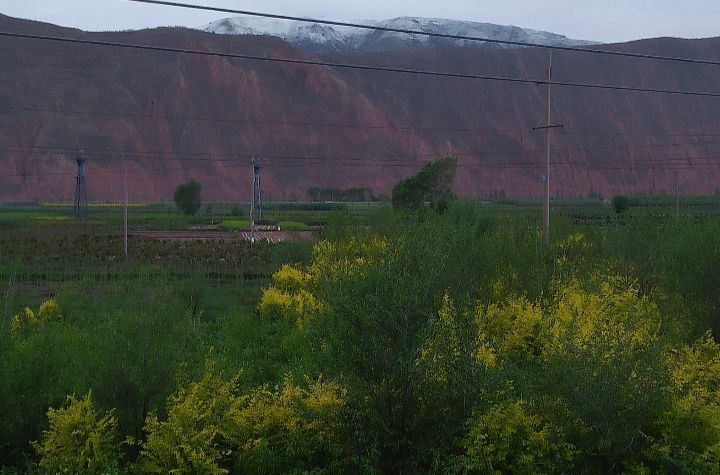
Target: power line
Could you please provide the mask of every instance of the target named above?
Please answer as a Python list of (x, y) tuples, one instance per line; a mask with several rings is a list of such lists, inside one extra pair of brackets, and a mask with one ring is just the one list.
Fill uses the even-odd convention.
[(80, 44), (126, 48), (153, 51), (157, 51), (200, 55), (291, 64), (297, 64), (371, 71), (376, 71), (462, 79), (470, 79), (540, 85), (550, 83), (556, 86), (560, 86), (621, 91), (641, 92), (706, 97), (720, 97), (720, 93), (710, 92), (677, 90), (585, 83), (577, 83), (565, 81), (556, 81), (483, 75), (400, 68), (329, 62), (316, 60), (307, 60), (287, 58), (276, 58), (241, 54), (194, 50), (185, 48), (165, 47), (73, 38), (6, 32), (0, 32), (0, 36)]
[(697, 59), (615, 51), (591, 48), (540, 44), (507, 40), (489, 39), (440, 33), (426, 32), (358, 23), (322, 20), (284, 15), (263, 13), (189, 4), (158, 0), (129, 0), (133, 2), (200, 10), (276, 19), (364, 29), (370, 29), (378, 31), (417, 35), (456, 40), (474, 41), (515, 46), (543, 48), (558, 50), (638, 58), (712, 65), (720, 65), (720, 61), (706, 60)]
[[(694, 156), (696, 157), (671, 158), (661, 161), (654, 159), (636, 159), (624, 163), (610, 162), (603, 160), (588, 160), (575, 166), (583, 169), (632, 171), (637, 170), (672, 170), (681, 169), (704, 170), (716, 170), (714, 164), (708, 161), (718, 161), (720, 156)], [(267, 167), (303, 167), (314, 165), (345, 167), (362, 166), (369, 168), (380, 167), (394, 167), (413, 168), (420, 165), (418, 160), (411, 162), (396, 160), (377, 160), (324, 157), (275, 157), (269, 156), (265, 162)], [(485, 162), (471, 163), (466, 162), (456, 165), (461, 169), (476, 169), (481, 168), (485, 170), (484, 174), (494, 175), (496, 170), (521, 170), (526, 175), (533, 175), (531, 169), (540, 167), (536, 161), (522, 161), (499, 163), (489, 163)], [(168, 167), (137, 170), (128, 171), (137, 174), (177, 171), (186, 172), (190, 170), (209, 170), (205, 164), (195, 166), (189, 165), (168, 168)], [(191, 161), (195, 163), (208, 161), (223, 163), (223, 168), (246, 167), (251, 155), (239, 156), (234, 160), (222, 161), (210, 159), (197, 159)], [(5, 177), (19, 177), (24, 178), (51, 176), (55, 178), (65, 177), (70, 178), (76, 177), (71, 173), (4, 173)], [(572, 169), (571, 163), (557, 159), (550, 162), (558, 174), (569, 165)], [(115, 171), (92, 171), (92, 176), (115, 176), (123, 172), (121, 170)]]
[[(192, 161), (232, 162), (238, 160), (239, 155), (232, 153), (185, 152), (177, 153), (173, 152), (145, 151), (140, 152), (129, 150), (95, 149), (91, 151), (96, 159), (115, 158), (120, 154), (127, 154), (148, 160), (163, 160), (170, 159)], [(696, 142), (653, 143), (647, 144), (626, 144), (609, 146), (554, 148), (552, 153), (556, 155), (566, 153), (581, 153), (630, 150), (671, 149), (677, 147), (719, 145), (720, 141), (710, 141)], [(285, 155), (279, 155), (267, 157), (277, 159), (302, 160), (316, 159), (340, 161), (363, 161), (382, 162), (398, 160), (405, 161), (409, 158), (422, 159), (433, 159), (442, 153), (435, 153), (384, 155), (373, 154), (371, 158), (365, 157), (354, 157), (332, 156), (316, 157)], [(51, 147), (42, 146), (0, 145), (0, 150), (18, 153), (40, 153), (60, 155), (72, 155), (77, 151), (73, 148)], [(525, 155), (532, 156), (542, 153), (544, 150), (502, 150), (470, 152), (454, 152), (449, 154), (458, 157), (467, 157), (478, 158), (482, 156), (492, 156), (503, 157), (515, 155)], [(635, 162), (644, 159), (634, 159)]]
[[(492, 134), (515, 135), (537, 135), (531, 130), (517, 130), (457, 128), (387, 125), (354, 124), (276, 121), (270, 120), (230, 119), (176, 115), (155, 115), (92, 111), (66, 110), (59, 109), (0, 106), (0, 110), (26, 112), (43, 112), (60, 114), (148, 119), (183, 120), (191, 121), (257, 125), (268, 125), (282, 127), (350, 128), (355, 129), (405, 131), (451, 132), (462, 133), (472, 133), (477, 135)], [(650, 133), (643, 132), (639, 133), (628, 132), (624, 133), (588, 132), (562, 130), (554, 133), (558, 136), (584, 136), (617, 137), (625, 138), (629, 137), (698, 138), (720, 138), (720, 132), (714, 133), (680, 134)], [(694, 143), (686, 143), (690, 146)]]

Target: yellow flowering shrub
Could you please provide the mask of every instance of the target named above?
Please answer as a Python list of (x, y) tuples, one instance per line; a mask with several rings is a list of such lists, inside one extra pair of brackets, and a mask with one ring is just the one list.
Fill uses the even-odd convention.
[(337, 434), (345, 393), (336, 383), (325, 383), (321, 378), (308, 384), (308, 390), (292, 384), (288, 376), (282, 386), (271, 389), (265, 385), (245, 395), (237, 395), (237, 377), (225, 382), (213, 374), (214, 362), (208, 359), (202, 379), (198, 382), (188, 381), (184, 375), (180, 378), (178, 391), (168, 399), (167, 420), (161, 421), (153, 412), (147, 417), (145, 428), (147, 437), (142, 446), (141, 469), (148, 473), (192, 474), (202, 473), (217, 475), (227, 473), (233, 467), (243, 467), (239, 473), (262, 473), (275, 471), (283, 464), (312, 461), (317, 462), (317, 454), (338, 453), (342, 444)]
[(257, 470), (259, 464), (269, 459), (284, 460), (310, 460), (316, 452), (336, 452), (340, 450), (341, 441), (336, 433), (339, 425), (341, 412), (344, 405), (345, 392), (335, 383), (326, 383), (320, 378), (310, 384), (307, 390), (295, 385), (286, 377), (282, 387), (276, 387), (272, 390), (266, 385), (239, 401), (228, 416), (234, 427), (232, 437), (239, 463), (249, 471)]
[(147, 438), (143, 445), (142, 453), (143, 459), (142, 470), (149, 473), (193, 474), (202, 473), (214, 475), (228, 473), (228, 469), (222, 466), (223, 458), (227, 462), (232, 451), (225, 442), (229, 438), (232, 431), (227, 415), (238, 401), (234, 393), (236, 388), (237, 378), (225, 382), (213, 375), (214, 363), (208, 359), (202, 379), (198, 382), (180, 381), (179, 388), (176, 394), (170, 396), (168, 403), (168, 416), (166, 421), (159, 421), (156, 414), (152, 413), (147, 417), (145, 428)]
[(579, 232), (574, 234), (569, 235), (563, 240), (554, 245), (557, 254), (556, 263), (559, 266), (558, 270), (562, 276), (568, 272), (572, 272), (573, 268), (579, 265), (585, 261), (585, 255), (591, 247), (584, 234)]
[(545, 328), (542, 312), (538, 304), (532, 304), (524, 297), (509, 297), (502, 303), (493, 303), (486, 307), (476, 305), (476, 319), (481, 332), (480, 339), (492, 343), (501, 354), (523, 353), (536, 355), (540, 353), (543, 343)]
[(655, 437), (646, 436), (652, 445), (645, 452), (649, 459), (662, 462), (671, 462), (675, 465), (681, 464), (691, 467), (700, 473), (720, 473), (720, 347), (709, 333), (692, 345), (688, 345), (677, 351), (671, 352), (664, 363), (673, 369), (669, 389), (670, 407), (660, 420), (659, 434)]
[(265, 289), (258, 308), (266, 318), (273, 318), (280, 317), (294, 322), (300, 327), (306, 325), (320, 307), (320, 303), (311, 292), (314, 286), (312, 276), (295, 267), (285, 264), (273, 275), (273, 285)]
[(60, 320), (62, 316), (60, 308), (55, 300), (51, 299), (41, 304), (40, 308), (37, 314), (28, 307), (26, 307), (19, 313), (14, 316), (11, 320), (11, 330), (13, 334), (18, 336), (23, 335), (32, 328), (38, 325), (43, 325)]
[(573, 282), (558, 291), (555, 307), (548, 324), (547, 352), (573, 355), (583, 351), (594, 352), (598, 363), (611, 364), (619, 358), (629, 356), (639, 349), (656, 343), (659, 339), (661, 319), (657, 306), (646, 297), (640, 296), (634, 286), (626, 286), (620, 279), (606, 278), (596, 280), (597, 289), (587, 290), (577, 282)]
[(114, 440), (118, 424), (112, 410), (103, 416), (94, 408), (90, 391), (84, 398), (79, 400), (73, 395), (67, 397), (66, 406), (58, 409), (49, 408), (47, 414), (49, 421), (49, 429), (43, 432), (41, 440), (32, 444), (40, 458), (39, 467), (52, 472), (67, 472), (77, 474), (94, 473), (118, 461), (118, 447)]
[(39, 323), (33, 311), (29, 307), (25, 307), (22, 311), (14, 316), (11, 320), (11, 329), (13, 334), (17, 336), (23, 335), (33, 327)]
[(461, 344), (455, 306), (453, 300), (446, 294), (443, 298), (442, 306), (438, 312), (438, 316), (431, 320), (432, 333), (421, 348), (420, 355), (415, 362), (417, 366), (424, 366), (427, 372), (426, 379), (435, 384), (446, 384), (448, 380), (448, 373), (453, 371), (456, 361), (461, 355)]
[(59, 306), (55, 300), (51, 299), (41, 304), (37, 317), (40, 323), (44, 324), (49, 323), (60, 320), (62, 317), (61, 311)]
[(645, 296), (641, 296), (635, 286), (628, 286), (620, 278), (597, 276), (583, 285), (573, 280), (557, 292), (555, 301), (547, 317), (547, 333), (542, 358), (552, 382), (548, 389), (566, 402), (570, 415), (565, 421), (567, 431), (577, 434), (574, 442), (586, 463), (592, 465), (601, 464), (613, 470), (636, 470), (643, 457), (639, 455), (646, 443), (643, 436), (652, 428), (651, 421), (658, 416), (664, 400), (664, 388), (667, 372), (661, 361), (666, 344), (661, 331), (662, 319), (656, 305)]
[(312, 276), (293, 266), (284, 263), (279, 270), (272, 275), (275, 287), (283, 291), (291, 293), (295, 293), (301, 290), (310, 290), (312, 287)]
[(168, 398), (168, 417), (166, 421), (159, 421), (155, 413), (148, 415), (145, 425), (147, 439), (143, 444), (143, 471), (151, 473), (193, 474), (197, 473), (220, 474), (229, 472), (222, 466), (222, 460), (230, 456), (232, 452), (225, 442), (231, 430), (226, 416), (237, 401), (235, 394), (237, 383), (237, 377), (225, 382), (213, 374), (214, 363), (209, 359), (205, 364), (205, 371), (200, 382), (180, 381), (177, 393)]
[(311, 321), (316, 313), (320, 308), (320, 301), (311, 293), (306, 290), (302, 289), (292, 292), (285, 291), (271, 285), (268, 289), (263, 289), (263, 294), (259, 306), (262, 314), (267, 318), (273, 318), (280, 317), (295, 322), (297, 326), (301, 328)]
[[(313, 263), (307, 271), (315, 278), (323, 274), (328, 280), (335, 280), (339, 273), (347, 275), (359, 274), (363, 275), (369, 263), (380, 261), (387, 258), (390, 247), (387, 239), (379, 236), (374, 236), (368, 240), (360, 241), (354, 237), (340, 242), (331, 242), (326, 240), (316, 243), (313, 250)], [(401, 242), (395, 242), (393, 247), (397, 253)]]
[(461, 445), (467, 450), (465, 468), (473, 470), (479, 473), (498, 475), (506, 473), (538, 474), (547, 473), (556, 473), (557, 468), (553, 461), (559, 464), (569, 464), (574, 456), (576, 451), (572, 444), (565, 442), (562, 428), (547, 422), (533, 410), (531, 403), (522, 399), (516, 400), (508, 399), (490, 406), (486, 411), (472, 415), (469, 424), (469, 430)]

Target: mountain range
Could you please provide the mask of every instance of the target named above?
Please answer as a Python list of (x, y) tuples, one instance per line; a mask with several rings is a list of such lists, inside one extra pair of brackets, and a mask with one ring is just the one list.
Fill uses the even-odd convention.
[[(306, 200), (309, 187), (371, 187), (376, 194), (389, 194), (396, 181), (417, 172), (424, 163), (449, 154), (459, 158), (454, 190), (461, 196), (540, 197), (543, 189), (544, 135), (545, 87), (536, 83), (544, 78), (549, 56), (546, 48), (466, 48), (454, 46), (377, 51), (309, 52), (273, 36), (215, 34), (199, 30), (174, 28), (105, 33), (90, 33), (0, 15), (0, 31), (101, 43), (105, 45), (0, 35), (0, 199), (74, 199), (77, 149), (85, 149), (85, 176), (90, 201), (122, 200), (122, 169), (127, 169), (130, 200), (171, 200), (175, 186), (193, 177), (203, 185), (204, 200), (249, 200), (252, 181), (251, 158), (262, 160), (261, 182), (266, 200)], [(563, 125), (551, 131), (551, 195), (569, 197), (638, 192), (674, 192), (677, 180), (682, 193), (714, 193), (720, 184), (720, 97), (587, 87), (592, 84), (658, 90), (719, 92), (720, 69), (717, 65), (587, 53), (580, 51), (554, 51), (553, 82), (586, 86), (552, 86), (552, 125)], [(625, 53), (692, 58), (720, 62), (720, 39), (688, 40), (661, 38), (622, 44), (594, 45), (593, 49)], [(160, 50), (121, 47), (117, 44), (152, 46)], [(391, 72), (398, 69), (417, 70), (423, 73)]]
[[(369, 28), (360, 28), (254, 17), (234, 17), (215, 21), (201, 28), (205, 31), (220, 34), (251, 35), (266, 35), (278, 37), (308, 52), (315, 53), (342, 52), (372, 52), (398, 50), (449, 47), (507, 48), (516, 46), (481, 40), (496, 40), (521, 43), (560, 46), (578, 46), (594, 44), (588, 41), (569, 39), (562, 35), (511, 26), (503, 26), (494, 24), (431, 18), (403, 17), (381, 21), (364, 21), (354, 23), (365, 25)], [(467, 39), (454, 39), (416, 34), (408, 34), (401, 31), (436, 34), (467, 38), (477, 38), (478, 41)]]

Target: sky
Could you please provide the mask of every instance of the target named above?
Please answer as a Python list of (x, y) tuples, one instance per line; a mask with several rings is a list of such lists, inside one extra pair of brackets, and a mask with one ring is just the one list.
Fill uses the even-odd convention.
[[(610, 43), (665, 36), (688, 38), (720, 37), (720, 0), (453, 0), (358, 0), (351, 2), (339, 0), (215, 0), (175, 0), (181, 3), (189, 3), (248, 11), (344, 21), (381, 20), (402, 16), (432, 17), (510, 25), (556, 33), (572, 38)], [(161, 26), (185, 26), (195, 28), (231, 15), (220, 13), (202, 12), (174, 7), (140, 4), (125, 0), (0, 0), (0, 14), (91, 31), (109, 31), (149, 28)]]

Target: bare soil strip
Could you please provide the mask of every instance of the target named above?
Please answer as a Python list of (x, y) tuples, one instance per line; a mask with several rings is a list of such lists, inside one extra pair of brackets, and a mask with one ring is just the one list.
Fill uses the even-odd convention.
[[(171, 241), (207, 241), (230, 240), (238, 240), (251, 241), (251, 231), (198, 230), (166, 231), (134, 230), (136, 231), (128, 231), (128, 236), (149, 238), (153, 239)], [(304, 231), (290, 232), (273, 230), (271, 231), (255, 231), (255, 237), (257, 241), (267, 241), (271, 243), (277, 243), (285, 241), (293, 241), (299, 239), (309, 239), (313, 236), (311, 231)]]

